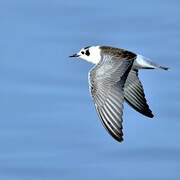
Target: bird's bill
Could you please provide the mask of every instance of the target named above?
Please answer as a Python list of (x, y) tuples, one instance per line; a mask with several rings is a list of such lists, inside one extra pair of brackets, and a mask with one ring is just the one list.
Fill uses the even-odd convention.
[(79, 57), (79, 55), (78, 54), (74, 54), (72, 55), (68, 57)]

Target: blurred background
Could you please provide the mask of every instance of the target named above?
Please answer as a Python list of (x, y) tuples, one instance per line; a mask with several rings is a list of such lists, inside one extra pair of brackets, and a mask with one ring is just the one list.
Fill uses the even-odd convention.
[[(137, 180), (180, 180), (180, 72), (179, 68), (180, 64), (180, 1), (176, 0), (128, 1), (119, 0), (113, 1), (93, 0), (89, 1), (77, 0), (50, 0), (0, 0), (0, 114), (0, 179), (7, 180), (68, 180), (72, 179), (85, 180), (97, 179), (112, 180)], [(87, 74), (92, 65), (83, 61), (67, 58), (73, 53), (77, 52), (81, 48), (89, 45), (108, 45), (129, 49), (150, 58), (155, 62), (170, 67), (170, 71), (140, 71), (140, 77), (143, 83), (148, 102), (155, 115), (154, 119), (149, 119), (136, 112), (126, 104), (124, 110), (124, 142), (120, 144), (113, 140), (102, 126), (97, 116), (88, 88)]]

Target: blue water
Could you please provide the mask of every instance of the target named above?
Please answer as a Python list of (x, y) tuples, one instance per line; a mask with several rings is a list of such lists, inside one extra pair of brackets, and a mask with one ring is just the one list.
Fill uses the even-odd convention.
[[(0, 7), (0, 93), (0, 179), (5, 180), (69, 180), (73, 179), (82, 180), (100, 179), (109, 180), (135, 180), (180, 180), (180, 174), (180, 78), (180, 50), (180, 1), (176, 0), (128, 1), (110, 1), (97, 0), (88, 1), (78, 0), (74, 1), (52, 0), (33, 0), (29, 1), (17, 0), (0, 0)], [(157, 63), (171, 67), (170, 72), (160, 71), (143, 71), (139, 73), (143, 83), (148, 102), (155, 115), (153, 120), (144, 117), (126, 105), (124, 109), (124, 142), (120, 144), (115, 141), (106, 133), (97, 116), (88, 89), (87, 74), (92, 65), (83, 61), (70, 59), (67, 57), (86, 45), (109, 45), (126, 48), (144, 55), (152, 59)]]

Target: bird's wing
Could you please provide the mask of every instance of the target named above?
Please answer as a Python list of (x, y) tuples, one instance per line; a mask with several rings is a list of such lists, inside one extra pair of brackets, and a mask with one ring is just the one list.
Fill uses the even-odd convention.
[(152, 118), (153, 116), (152, 112), (149, 107), (146, 100), (144, 92), (143, 87), (138, 77), (138, 70), (136, 70), (132, 69), (129, 73), (125, 84), (124, 91), (124, 95), (125, 99), (131, 107), (132, 107), (137, 111), (146, 116)]
[(112, 137), (119, 141), (119, 142), (123, 140), (122, 124), (123, 104), (124, 98), (124, 94), (123, 90), (126, 79), (131, 68), (133, 63), (134, 59), (130, 59), (124, 58), (125, 59), (114, 58), (111, 56), (105, 55), (102, 60), (101, 63), (96, 66), (90, 71), (89, 76), (90, 91), (94, 101), (96, 109), (101, 120), (103, 125)]

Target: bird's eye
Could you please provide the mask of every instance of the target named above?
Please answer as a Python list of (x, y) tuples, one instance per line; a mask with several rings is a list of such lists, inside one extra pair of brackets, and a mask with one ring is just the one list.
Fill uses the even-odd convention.
[(86, 53), (87, 56), (91, 55), (90, 54), (89, 50), (87, 50)]
[(84, 54), (84, 51), (82, 51), (81, 54)]

